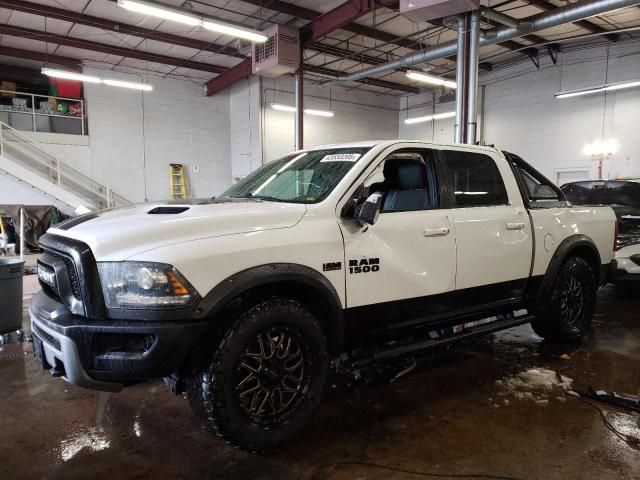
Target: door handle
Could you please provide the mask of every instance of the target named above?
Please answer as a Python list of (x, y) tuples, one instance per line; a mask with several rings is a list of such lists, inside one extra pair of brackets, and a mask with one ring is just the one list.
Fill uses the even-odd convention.
[(524, 222), (509, 222), (507, 223), (506, 224), (506, 229), (509, 230), (522, 230), (526, 227)]
[(450, 230), (448, 227), (441, 227), (437, 228), (425, 228), (423, 232), (424, 236), (427, 237), (432, 237), (445, 236), (449, 234)]

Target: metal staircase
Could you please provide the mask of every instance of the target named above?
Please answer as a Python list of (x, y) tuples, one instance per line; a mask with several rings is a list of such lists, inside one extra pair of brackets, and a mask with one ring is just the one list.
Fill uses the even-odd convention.
[(91, 210), (97, 210), (130, 204), (125, 198), (113, 192), (110, 188), (83, 174), (68, 165), (56, 154), (50, 151), (36, 140), (26, 133), (15, 129), (0, 121), (0, 170), (12, 176), (39, 191), (54, 198), (61, 203), (67, 205), (73, 211), (82, 206)]

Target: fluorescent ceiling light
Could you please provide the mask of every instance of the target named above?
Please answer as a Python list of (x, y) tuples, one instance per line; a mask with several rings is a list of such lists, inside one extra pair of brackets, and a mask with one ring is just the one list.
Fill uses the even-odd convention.
[(333, 117), (334, 115), (333, 111), (329, 111), (310, 109), (303, 109), (304, 113), (311, 115), (326, 117)]
[(433, 120), (437, 120), (455, 117), (457, 113), (453, 112), (444, 112), (442, 113), (418, 117), (408, 118), (404, 120), (404, 124), (414, 124), (428, 122)]
[(410, 118), (405, 119), (404, 122), (406, 124), (413, 124), (426, 122), (434, 120), (433, 119), (433, 115), (428, 115), (430, 116), (425, 116)]
[(203, 20), (202, 26), (206, 29), (220, 33), (252, 41), (256, 43), (264, 43), (269, 37), (255, 30), (217, 21), (209, 20)]
[[(306, 114), (325, 117), (333, 117), (335, 112), (330, 111), (311, 109), (305, 109), (302, 111)], [(281, 111), (290, 112), (295, 112), (297, 111), (296, 107), (285, 105), (273, 103), (269, 105), (273, 109)]]
[(405, 76), (413, 80), (434, 85), (443, 86), (454, 89), (457, 88), (456, 82), (439, 77), (419, 72), (413, 71), (408, 71)]
[(273, 109), (281, 111), (292, 112), (296, 112), (296, 108), (295, 107), (279, 104), (273, 103), (269, 106)]
[(141, 90), (145, 91), (149, 91), (153, 90), (153, 86), (148, 84), (139, 83), (122, 81), (118, 80), (104, 79), (103, 83), (109, 86), (113, 86), (125, 88)]
[(612, 91), (636, 87), (640, 87), (640, 80), (634, 80), (636, 81), (621, 82), (580, 89), (561, 92), (556, 93), (555, 97), (560, 99), (597, 93), (600, 93), (606, 91)]
[(192, 26), (201, 26), (205, 29), (219, 33), (249, 40), (257, 43), (261, 43), (267, 41), (268, 37), (260, 31), (231, 23), (211, 17), (204, 17), (192, 14), (184, 10), (147, 0), (117, 0), (117, 5), (131, 11), (185, 24)]
[(434, 114), (433, 117), (434, 121), (435, 120), (450, 118), (454, 117), (456, 116), (456, 112), (446, 112), (444, 113)]
[(166, 6), (140, 0), (118, 0), (117, 5), (131, 11), (148, 15), (185, 24), (192, 26), (197, 26), (202, 23), (202, 19), (199, 17), (185, 13), (177, 9)]
[(42, 73), (50, 77), (85, 82), (92, 83), (101, 83), (102, 81), (100, 78), (76, 72), (46, 68), (42, 68), (41, 73)]
[(101, 79), (101, 78), (76, 72), (46, 68), (42, 68), (41, 72), (46, 75), (55, 78), (59, 78), (76, 81), (100, 84), (101, 83), (110, 86), (149, 91), (153, 90), (153, 86), (148, 84), (108, 79)]

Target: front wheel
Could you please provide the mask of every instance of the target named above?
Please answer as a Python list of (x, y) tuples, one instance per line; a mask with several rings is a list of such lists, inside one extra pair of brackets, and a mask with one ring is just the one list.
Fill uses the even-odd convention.
[(586, 260), (580, 257), (570, 257), (563, 265), (556, 279), (550, 295), (536, 313), (536, 318), (531, 323), (533, 330), (540, 336), (547, 340), (554, 342), (574, 342), (578, 341), (588, 334), (596, 305), (597, 295), (597, 283), (596, 276)]
[(270, 450), (299, 433), (312, 416), (321, 399), (328, 373), (329, 358), (326, 339), (318, 320), (309, 308), (293, 299), (272, 298), (256, 304), (246, 310), (226, 333), (222, 341), (191, 374), (187, 383), (188, 393), (193, 409), (213, 432), (231, 444), (252, 451)]

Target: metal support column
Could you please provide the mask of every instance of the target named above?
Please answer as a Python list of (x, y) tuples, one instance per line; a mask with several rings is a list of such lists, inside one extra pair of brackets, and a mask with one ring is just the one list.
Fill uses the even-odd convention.
[(300, 59), (299, 68), (295, 75), (295, 104), (296, 108), (295, 127), (295, 150), (302, 150), (304, 147), (304, 88), (303, 61), (303, 48), (300, 48)]
[(466, 103), (467, 115), (466, 144), (475, 144), (477, 139), (477, 116), (478, 82), (479, 54), (480, 24), (480, 16), (478, 11), (474, 11), (471, 15), (468, 48), (467, 77), (467, 81), (465, 87), (467, 98)]
[(465, 133), (466, 127), (466, 110), (465, 106), (466, 100), (466, 67), (465, 63), (467, 46), (466, 38), (465, 15), (461, 15), (458, 19), (457, 50), (456, 55), (456, 81), (457, 85), (456, 94), (456, 120), (454, 138), (454, 143), (464, 143), (466, 137)]

